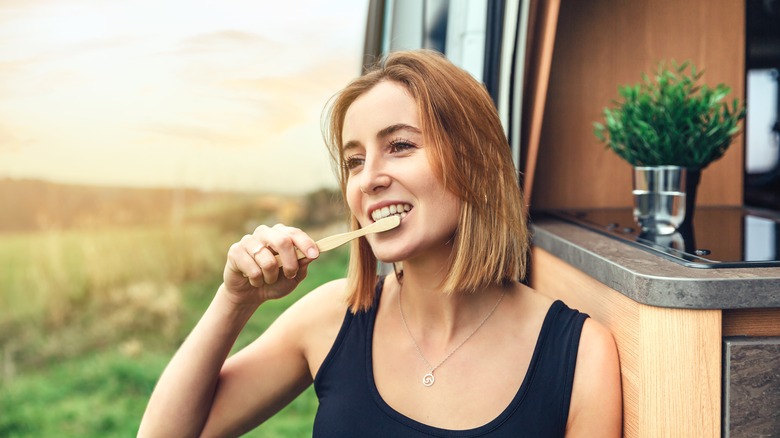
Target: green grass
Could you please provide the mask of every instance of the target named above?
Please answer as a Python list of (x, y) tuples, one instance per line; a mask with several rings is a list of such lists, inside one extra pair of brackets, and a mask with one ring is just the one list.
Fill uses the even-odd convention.
[(134, 436), (148, 396), (168, 358), (162, 353), (146, 354), (140, 357), (131, 359), (115, 351), (102, 351), (63, 362), (39, 371), (21, 376), (4, 386), (0, 399), (0, 437), (85, 437)]
[[(25, 437), (92, 437), (135, 436), (150, 393), (170, 356), (161, 352), (147, 354), (132, 360), (117, 352), (100, 352), (92, 355), (58, 364), (46, 370), (22, 377), (4, 389), (0, 398), (0, 436), (8, 438)], [(311, 435), (313, 419), (317, 406), (316, 395), (311, 387), (275, 416), (245, 436), (250, 437), (302, 437)]]
[[(209, 228), (191, 227), (179, 230), (165, 228), (96, 232), (49, 233), (23, 236), (4, 236), (0, 238), (0, 266), (12, 268), (0, 270), (0, 409), (0, 437), (85, 437), (134, 436), (154, 384), (173, 353), (207, 307), (220, 281), (229, 239)], [(345, 274), (347, 256), (346, 247), (323, 255), (319, 261), (310, 265), (308, 277), (294, 293), (284, 299), (268, 303), (250, 321), (236, 343), (236, 349), (250, 343), (291, 303), (318, 285)], [(309, 389), (274, 417), (245, 436), (256, 437), (289, 437), (310, 436), (317, 403), (313, 388)]]

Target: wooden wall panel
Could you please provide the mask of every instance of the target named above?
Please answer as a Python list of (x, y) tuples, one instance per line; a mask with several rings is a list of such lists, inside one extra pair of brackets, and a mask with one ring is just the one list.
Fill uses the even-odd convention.
[(640, 407), (640, 437), (663, 437), (667, 436), (716, 438), (721, 436), (721, 383), (722, 361), (721, 310), (672, 309), (638, 305), (640, 309), (640, 348), (641, 352), (640, 385), (641, 400)]
[[(621, 207), (631, 205), (631, 167), (598, 142), (593, 134), (592, 123), (601, 119), (601, 110), (617, 97), (617, 85), (639, 82), (642, 72), (652, 72), (661, 59), (691, 60), (706, 71), (704, 79), (707, 84), (725, 83), (733, 88), (729, 98), (744, 98), (744, 50), (745, 34), (743, 1), (723, 0), (650, 0), (636, 1), (614, 0), (562, 1), (559, 16), (548, 93), (535, 175), (533, 208)], [(735, 140), (727, 154), (703, 173), (698, 199), (699, 205), (742, 205), (743, 138)]]
[(764, 309), (731, 309), (723, 311), (723, 336), (750, 336), (754, 337), (771, 336), (780, 336), (780, 308), (766, 308)]
[(530, 203), (532, 198), (533, 185), (547, 94), (558, 16), (558, 12), (560, 8), (560, 0), (537, 0), (531, 2), (528, 35), (528, 54), (526, 58), (524, 89), (523, 114), (530, 114), (522, 121), (521, 132), (522, 155), (521, 160), (524, 166), (523, 179), (523, 186), (526, 202)]

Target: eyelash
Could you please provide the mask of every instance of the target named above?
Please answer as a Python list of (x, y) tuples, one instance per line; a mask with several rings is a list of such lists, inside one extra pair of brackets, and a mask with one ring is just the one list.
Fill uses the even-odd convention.
[[(411, 149), (418, 147), (413, 142), (399, 137), (389, 142), (388, 150), (392, 153), (402, 152)], [(350, 171), (361, 165), (364, 160), (359, 154), (356, 154), (345, 157), (342, 164), (343, 170)]]
[(350, 171), (359, 165), (358, 161), (362, 162), (364, 160), (357, 155), (353, 155), (346, 157), (343, 161), (342, 166), (344, 170), (349, 171)]
[(403, 150), (414, 148), (416, 147), (416, 145), (410, 141), (402, 138), (396, 138), (390, 142), (390, 148), (392, 149), (396, 149), (400, 146), (403, 146)]

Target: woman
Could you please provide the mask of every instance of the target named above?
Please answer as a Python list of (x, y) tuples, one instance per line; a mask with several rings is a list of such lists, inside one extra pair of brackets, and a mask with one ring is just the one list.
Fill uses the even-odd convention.
[[(285, 296), (306, 276), (307, 265), (319, 256), (314, 240), (300, 230), (284, 226), (262, 227), (230, 247), (222, 284), (208, 310), (165, 370), (150, 400), (139, 434), (143, 436), (234, 436), (250, 430), (290, 402), (313, 381), (320, 403), (313, 430), (316, 437), (530, 436), (619, 436), (621, 432), (620, 376), (616, 348), (611, 335), (594, 320), (536, 293), (517, 281), (524, 275), (527, 244), (525, 213), (506, 139), (490, 98), (478, 81), (436, 53), (425, 51), (391, 53), (376, 69), (349, 84), (331, 103), (328, 138), (332, 156), (341, 169), (340, 182), (355, 229), (393, 213), (402, 216), (400, 227), (353, 241), (348, 278), (324, 284), (294, 304), (254, 343), (225, 360), (244, 323), (265, 301)], [(396, 274), (377, 278), (376, 260), (395, 264)], [(295, 247), (308, 255), (297, 261)]]

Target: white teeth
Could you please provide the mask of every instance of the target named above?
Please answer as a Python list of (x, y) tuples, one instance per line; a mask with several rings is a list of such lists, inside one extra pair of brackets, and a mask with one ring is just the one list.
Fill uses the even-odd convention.
[(387, 217), (391, 215), (396, 214), (400, 215), (402, 218), (406, 216), (406, 212), (410, 211), (412, 208), (412, 206), (408, 204), (402, 204), (398, 204), (392, 205), (380, 208), (371, 212), (371, 216), (374, 221)]

